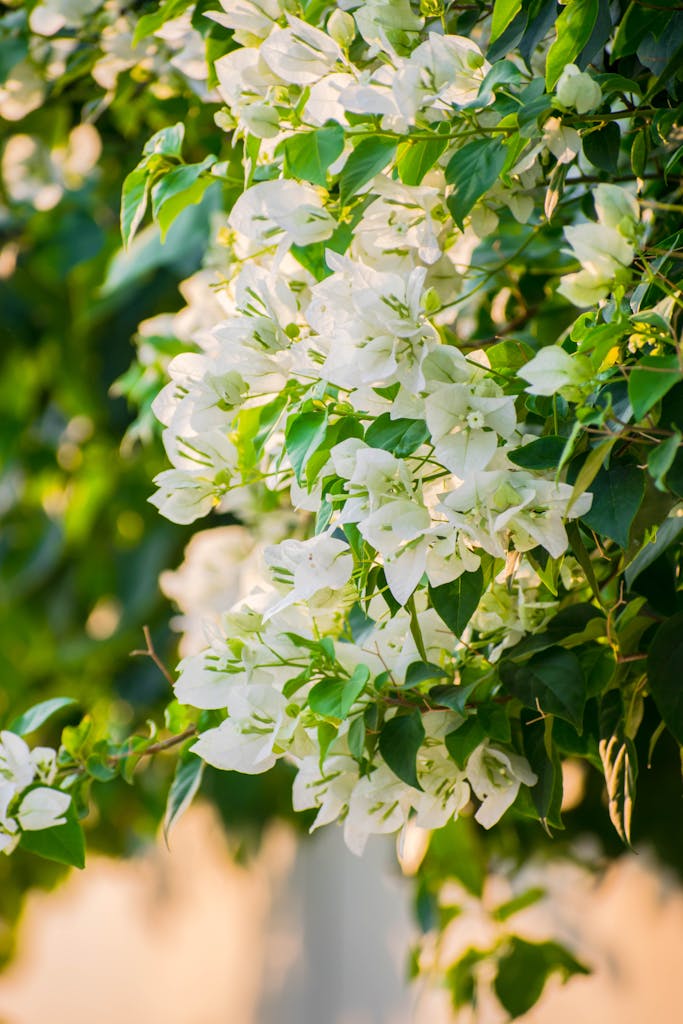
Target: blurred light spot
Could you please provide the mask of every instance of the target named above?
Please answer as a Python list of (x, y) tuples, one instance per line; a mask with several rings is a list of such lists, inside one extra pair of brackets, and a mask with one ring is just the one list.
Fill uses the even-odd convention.
[(8, 279), (14, 274), (16, 266), (19, 250), (19, 246), (13, 242), (9, 242), (0, 249), (0, 279)]
[(494, 298), (491, 307), (491, 318), (494, 324), (498, 325), (506, 323), (506, 310), (508, 302), (512, 294), (510, 288), (504, 287)]
[(79, 446), (69, 441), (65, 441), (58, 446), (57, 453), (57, 461), (61, 468), (70, 472), (74, 471), (80, 467), (83, 458), (81, 450)]
[(95, 640), (106, 640), (114, 634), (120, 622), (122, 611), (120, 603), (114, 597), (105, 597), (97, 601), (86, 622), (85, 627), (87, 635)]
[(65, 514), (68, 504), (68, 494), (67, 490), (52, 485), (50, 488), (45, 490), (41, 498), (41, 503), (44, 510), (49, 517), (53, 519), (61, 518)]
[(77, 415), (72, 418), (66, 426), (65, 433), (67, 440), (77, 444), (81, 444), (86, 441), (92, 436), (94, 429), (94, 425), (92, 419), (86, 415)]
[(142, 516), (137, 512), (130, 510), (124, 510), (118, 516), (116, 522), (116, 527), (118, 532), (122, 539), (132, 542), (139, 540), (142, 535), (144, 527), (144, 522)]
[(584, 763), (578, 760), (568, 760), (562, 763), (563, 797), (560, 811), (564, 812), (572, 809), (580, 804), (584, 796), (586, 775), (586, 767)]

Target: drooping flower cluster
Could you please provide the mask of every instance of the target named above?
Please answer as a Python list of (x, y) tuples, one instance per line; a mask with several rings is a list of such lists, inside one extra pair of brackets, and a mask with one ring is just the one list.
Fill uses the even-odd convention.
[(56, 752), (53, 748), (37, 747), (31, 750), (21, 737), (10, 731), (2, 731), (0, 735), (0, 851), (9, 855), (21, 839), (21, 833), (48, 829), (64, 824), (66, 820), (64, 816), (71, 803), (71, 796), (54, 787), (56, 772)]

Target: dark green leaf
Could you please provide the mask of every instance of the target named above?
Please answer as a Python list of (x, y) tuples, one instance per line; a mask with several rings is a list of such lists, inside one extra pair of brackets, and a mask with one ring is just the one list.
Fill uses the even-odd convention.
[(200, 786), (204, 768), (204, 761), (195, 754), (188, 752), (178, 761), (172, 783), (168, 794), (163, 825), (164, 837), (167, 843), (171, 829), (190, 805)]
[(557, 469), (566, 444), (566, 439), (555, 435), (548, 435), (537, 439), (520, 448), (508, 453), (509, 460), (523, 468), (533, 470)]
[(464, 768), (468, 759), (473, 751), (487, 738), (483, 727), (478, 718), (471, 717), (465, 720), (458, 728), (446, 735), (445, 744), (451, 757), (460, 768)]
[(683, 530), (683, 517), (676, 516), (666, 519), (659, 527), (655, 538), (644, 545), (626, 569), (625, 576), (627, 587), (630, 590), (637, 577), (650, 566), (672, 545), (677, 542)]
[(8, 727), (9, 731), (24, 737), (37, 729), (62, 708), (73, 706), (76, 702), (75, 698), (65, 697), (57, 697), (39, 703), (14, 719)]
[(372, 447), (379, 448), (390, 452), (398, 458), (404, 458), (413, 453), (430, 435), (425, 421), (402, 418), (392, 419), (389, 413), (383, 413), (374, 420), (366, 432), (365, 437), (366, 443)]
[(426, 681), (433, 680), (444, 677), (446, 673), (436, 665), (423, 662), (417, 661), (409, 664), (405, 677), (405, 687), (411, 687), (416, 686)]
[(576, 974), (588, 974), (589, 970), (575, 959), (565, 948), (553, 942), (531, 943), (517, 936), (511, 936), (507, 952), (500, 959), (494, 986), (497, 997), (510, 1015), (515, 1018), (527, 1013), (539, 999), (550, 975), (559, 971), (564, 981)]
[(457, 637), (461, 637), (465, 629), (477, 608), (484, 588), (483, 572), (480, 568), (473, 572), (465, 573), (452, 582), (436, 587), (429, 587), (429, 593), (431, 604), (441, 618)]
[(558, 716), (568, 721), (580, 732), (582, 728), (583, 714), (587, 693), (586, 682), (581, 664), (575, 653), (555, 645), (535, 655), (524, 664), (517, 664), (509, 660), (500, 661), (500, 678), (507, 692), (521, 701), (526, 707)]
[(643, 472), (637, 467), (632, 465), (616, 465), (607, 470), (600, 470), (590, 487), (593, 497), (592, 508), (582, 517), (582, 521), (601, 536), (608, 537), (624, 548), (628, 545), (630, 529), (643, 497), (645, 480)]
[(346, 205), (351, 197), (377, 174), (385, 168), (396, 152), (397, 144), (394, 140), (378, 137), (363, 139), (349, 156), (340, 175), (339, 182), (340, 197), (342, 205)]
[(621, 136), (618, 124), (612, 121), (597, 129), (584, 135), (582, 139), (583, 150), (585, 155), (594, 166), (610, 174), (617, 174)]
[(417, 776), (416, 763), (417, 753), (424, 739), (425, 734), (421, 714), (417, 710), (409, 714), (400, 715), (385, 722), (379, 737), (379, 750), (384, 760), (398, 778), (417, 789), (421, 789)]
[(83, 830), (77, 819), (72, 804), (66, 814), (66, 823), (56, 827), (42, 830), (22, 832), (20, 843), (20, 847), (44, 858), (81, 869), (85, 866), (85, 846)]
[(659, 627), (652, 642), (647, 661), (647, 670), (649, 689), (662, 718), (678, 743), (683, 744), (683, 692), (682, 677), (683, 655), (683, 612), (679, 612)]
[(324, 187), (327, 182), (327, 171), (331, 164), (341, 155), (344, 145), (344, 130), (339, 124), (330, 124), (311, 132), (299, 133), (287, 139), (284, 144), (285, 171), (289, 176), (314, 183)]
[(495, 184), (505, 164), (507, 153), (504, 143), (499, 139), (486, 139), (469, 142), (455, 153), (446, 167), (446, 181), (454, 186), (454, 190), (447, 200), (447, 204), (455, 222), (462, 231), (464, 227), (464, 219), (477, 201)]

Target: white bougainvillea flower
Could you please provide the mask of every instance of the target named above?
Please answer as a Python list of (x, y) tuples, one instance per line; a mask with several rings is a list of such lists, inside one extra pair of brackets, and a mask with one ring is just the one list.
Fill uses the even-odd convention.
[(398, 779), (383, 762), (369, 774), (361, 778), (353, 790), (349, 802), (349, 808), (344, 823), (344, 838), (349, 849), (357, 855), (361, 855), (371, 834), (386, 834), (396, 832), (406, 824), (410, 810), (410, 796), (409, 787)]
[(292, 603), (309, 599), (322, 589), (340, 590), (349, 581), (353, 568), (353, 556), (346, 542), (326, 534), (321, 534), (304, 541), (287, 539), (276, 545), (267, 546), (264, 550), (264, 557), (275, 582), (290, 587), (288, 594), (268, 611), (269, 618)]
[(288, 27), (274, 29), (260, 48), (260, 57), (280, 79), (291, 84), (309, 87), (335, 69), (335, 65), (344, 57), (337, 43), (324, 32), (291, 15), (287, 15)]
[[(285, 3), (281, 0), (220, 0), (222, 11), (205, 11), (206, 17), (225, 27), (233, 30), (235, 40), (243, 47), (256, 47), (267, 38), (285, 12)], [(235, 50), (229, 56), (236, 56)]]
[(636, 225), (640, 218), (640, 210), (637, 198), (624, 188), (607, 183), (597, 184), (593, 195), (598, 221), (606, 227), (618, 230), (623, 235), (628, 238), (632, 237)]
[(158, 489), (148, 500), (157, 507), (163, 516), (173, 522), (180, 524), (188, 524), (208, 514), (217, 504), (217, 492), (214, 480), (200, 473), (181, 469), (164, 470), (153, 479)]
[(11, 731), (5, 730), (0, 733), (0, 781), (4, 780), (12, 784), (15, 792), (19, 792), (31, 784), (35, 776), (36, 768), (32, 758), (30, 749), (22, 738)]
[(602, 91), (599, 84), (590, 74), (583, 72), (574, 64), (567, 64), (564, 69), (555, 87), (555, 93), (558, 100), (564, 107), (576, 110), (578, 114), (583, 114), (598, 107), (602, 99)]
[(579, 134), (574, 128), (564, 125), (558, 117), (550, 117), (545, 122), (543, 128), (543, 144), (556, 158), (559, 164), (570, 163), (581, 150), (581, 138)]
[(417, 813), (415, 821), (419, 828), (434, 829), (443, 827), (447, 822), (456, 817), (467, 804), (470, 798), (470, 787), (464, 772), (458, 770), (443, 743), (433, 745), (423, 745), (418, 752), (416, 765), (418, 778), (424, 792), (414, 791), (413, 804)]
[(426, 41), (422, 43), (400, 64), (392, 84), (395, 99), (401, 114), (408, 123), (413, 123), (419, 111), (428, 108), (438, 111), (450, 112), (454, 106), (463, 106), (475, 100), (482, 82), (490, 67), (476, 43), (465, 37), (430, 32)]
[(43, 787), (36, 787), (28, 792), (21, 801), (16, 815), (20, 826), (25, 831), (33, 831), (46, 829), (65, 824), (66, 820), (65, 815), (71, 803), (71, 797), (67, 794), (51, 788)]
[(319, 192), (311, 185), (290, 180), (274, 180), (261, 182), (244, 191), (233, 207), (229, 217), (230, 226), (253, 243), (268, 247), (279, 246), (281, 254), (293, 244), (304, 246), (328, 239), (336, 226), (334, 218), (325, 210)]
[(551, 345), (542, 349), (527, 363), (519, 369), (518, 375), (530, 385), (526, 389), (530, 394), (550, 396), (569, 388), (575, 393), (580, 391), (594, 376), (590, 360), (580, 354), (570, 354), (558, 345)]
[(0, 851), (8, 855), (13, 851), (19, 841), (18, 826), (16, 820), (9, 815), (9, 807), (15, 796), (15, 787), (8, 781), (0, 779)]
[(468, 759), (465, 772), (473, 791), (482, 804), (475, 814), (475, 818), (484, 828), (489, 829), (497, 823), (516, 798), (521, 785), (534, 786), (538, 780), (525, 757), (497, 748), (485, 741), (475, 749)]
[(338, 819), (347, 810), (352, 792), (358, 781), (358, 766), (351, 756), (340, 754), (328, 755), (322, 764), (319, 754), (312, 754), (302, 759), (293, 784), (292, 802), (295, 812), (317, 807), (318, 812), (310, 830), (311, 832)]
[(298, 725), (297, 719), (286, 714), (287, 701), (279, 690), (267, 684), (252, 683), (232, 688), (228, 695), (229, 718), (216, 728), (202, 733), (190, 749), (208, 763), (223, 770), (233, 770), (248, 774), (259, 774), (272, 768), (289, 744)]

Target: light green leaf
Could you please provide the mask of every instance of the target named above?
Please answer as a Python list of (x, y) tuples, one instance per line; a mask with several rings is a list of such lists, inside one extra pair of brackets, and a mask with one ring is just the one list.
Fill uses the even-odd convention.
[(490, 43), (495, 42), (502, 34), (522, 8), (522, 0), (496, 0), (493, 10), (491, 26)]
[(351, 677), (347, 679), (325, 679), (315, 685), (311, 690), (308, 697), (309, 706), (315, 713), (331, 718), (342, 720), (347, 717), (352, 706), (365, 688), (370, 676), (369, 669), (364, 665), (357, 665)]
[(398, 148), (397, 167), (400, 179), (405, 184), (413, 186), (419, 185), (427, 173), (434, 166), (448, 144), (446, 139), (436, 136), (431, 139), (408, 140)]
[(599, 7), (598, 0), (569, 0), (556, 22), (556, 38), (548, 52), (546, 67), (546, 87), (549, 91), (554, 88), (565, 66), (574, 62), (590, 38), (597, 19)]
[(142, 15), (137, 21), (133, 41), (134, 48), (143, 39), (157, 31), (168, 21), (179, 16), (192, 4), (194, 0), (167, 0), (155, 10), (148, 14)]
[(154, 134), (147, 142), (143, 148), (144, 156), (160, 155), (173, 158), (180, 159), (185, 131), (185, 126), (183, 122), (179, 122), (174, 125), (162, 129)]
[(62, 709), (77, 704), (76, 699), (68, 697), (57, 697), (41, 702), (14, 719), (8, 727), (9, 731), (24, 736), (36, 730), (57, 712)]
[(344, 131), (340, 125), (335, 124), (326, 126), (311, 132), (299, 133), (287, 139), (284, 144), (285, 172), (289, 176), (325, 187), (327, 180), (327, 172), (329, 167), (342, 153), (344, 146)]
[(676, 355), (669, 356), (644, 356), (629, 374), (628, 387), (629, 399), (633, 408), (635, 419), (641, 420), (657, 402), (682, 379), (680, 365)]
[(164, 818), (163, 830), (166, 843), (168, 843), (171, 828), (180, 818), (189, 807), (201, 784), (204, 768), (204, 761), (196, 755), (188, 751), (178, 762), (173, 780), (168, 795)]
[(162, 240), (175, 219), (186, 207), (200, 202), (209, 185), (215, 184), (217, 179), (208, 173), (211, 166), (216, 160), (216, 156), (210, 155), (202, 163), (175, 167), (156, 181), (151, 191), (153, 215), (159, 224)]
[(124, 247), (128, 247), (143, 219), (147, 206), (150, 180), (149, 171), (145, 164), (134, 169), (124, 180), (122, 195), (120, 216), (121, 234)]
[(285, 447), (299, 484), (304, 484), (306, 464), (309, 458), (325, 439), (328, 421), (326, 412), (309, 411), (292, 417), (287, 427), (285, 437)]

